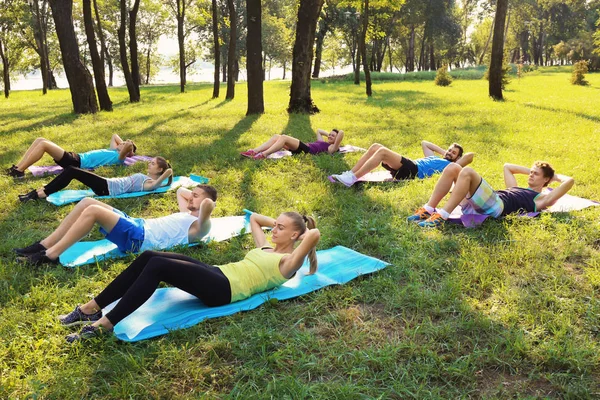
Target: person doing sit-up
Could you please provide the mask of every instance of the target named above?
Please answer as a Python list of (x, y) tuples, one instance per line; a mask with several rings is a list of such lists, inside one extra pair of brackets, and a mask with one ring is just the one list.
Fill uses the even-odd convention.
[[(308, 153), (313, 155), (326, 152), (332, 154), (338, 151), (345, 133), (334, 128), (330, 133), (319, 128), (316, 133), (317, 141), (306, 144), (295, 138), (285, 135), (275, 134), (265, 143), (253, 149), (241, 153), (242, 156), (253, 158), (256, 160), (265, 158), (271, 154), (284, 149), (292, 152), (292, 154)], [(323, 137), (327, 138), (324, 141)]]
[(67, 152), (55, 143), (44, 138), (38, 138), (32, 143), (19, 163), (13, 166), (6, 171), (8, 175), (19, 179), (24, 178), (24, 171), (42, 158), (44, 154), (48, 154), (54, 159), (55, 163), (64, 168), (71, 166), (79, 168), (90, 169), (102, 166), (120, 164), (124, 161), (126, 157), (135, 155), (137, 148), (133, 141), (129, 140), (123, 141), (117, 134), (113, 134), (108, 149), (104, 149), (94, 150), (82, 153)]
[[(496, 218), (513, 213), (537, 212), (551, 206), (574, 186), (573, 178), (555, 173), (554, 169), (547, 162), (537, 161), (529, 168), (508, 163), (504, 165), (504, 181), (507, 189), (495, 191), (473, 168), (462, 168), (458, 165), (448, 166), (443, 172), (428, 202), (422, 207), (417, 210), (413, 216), (408, 217), (408, 221), (418, 222), (420, 227), (434, 227), (442, 225), (456, 207), (461, 204), (463, 214), (482, 214)], [(518, 187), (515, 174), (521, 174), (528, 175), (527, 187)], [(443, 208), (435, 209), (448, 192), (454, 183), (452, 193)], [(542, 193), (542, 190), (552, 182), (561, 182), (558, 187), (551, 191)]]
[(153, 249), (165, 249), (198, 241), (210, 231), (211, 224), (210, 217), (217, 199), (217, 191), (210, 185), (198, 185), (192, 190), (180, 187), (176, 193), (180, 212), (166, 216), (149, 219), (133, 218), (119, 210), (92, 198), (85, 198), (76, 205), (54, 232), (44, 239), (24, 248), (14, 249), (17, 254), (24, 257), (23, 261), (36, 265), (47, 263), (58, 264), (58, 257), (72, 245), (80, 240), (91, 231), (96, 223), (100, 226), (100, 232), (123, 252), (137, 252)]
[[(421, 141), (424, 157), (414, 160), (405, 157), (377, 143), (371, 145), (367, 152), (362, 156), (352, 169), (341, 174), (336, 174), (329, 177), (332, 182), (336, 180), (349, 187), (355, 183), (363, 176), (375, 169), (380, 165), (391, 173), (391, 177), (396, 180), (423, 179), (437, 173), (443, 171), (445, 167), (452, 163), (455, 163), (461, 166), (465, 166), (472, 162), (475, 153), (469, 153), (463, 154), (463, 149), (459, 144), (453, 143), (446, 151), (439, 146), (427, 141)], [(436, 153), (442, 157), (435, 156)]]
[[(212, 307), (229, 304), (248, 298), (254, 294), (280, 286), (297, 273), (308, 255), (310, 265), (309, 274), (315, 273), (317, 269), (317, 261), (315, 249), (321, 235), (316, 227), (314, 219), (292, 212), (284, 212), (276, 219), (253, 213), (250, 218), (251, 230), (256, 248), (248, 252), (243, 260), (219, 266), (212, 266), (182, 254), (147, 251), (139, 256), (96, 297), (83, 305), (75, 307), (73, 312), (58, 317), (63, 326), (69, 326), (92, 323), (79, 332), (67, 336), (67, 341), (71, 342), (97, 335), (102, 329), (110, 331), (117, 324), (147, 301), (154, 292), (161, 281), (174, 286), (197, 297), (207, 306)], [(272, 227), (272, 246), (267, 242), (263, 227)], [(119, 300), (113, 309), (103, 316), (101, 310), (116, 300)], [(297, 241), (302, 242), (295, 247)]]

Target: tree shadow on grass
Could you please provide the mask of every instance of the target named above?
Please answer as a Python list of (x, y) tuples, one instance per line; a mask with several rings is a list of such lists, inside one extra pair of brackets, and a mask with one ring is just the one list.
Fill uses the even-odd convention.
[[(0, 129), (0, 136), (8, 136), (18, 132), (27, 132), (50, 126), (63, 125), (71, 123), (80, 117), (80, 115), (73, 113), (62, 113), (64, 114), (54, 115), (44, 119), (25, 126), (21, 126), (6, 130)], [(32, 118), (30, 113), (14, 113), (4, 116), (3, 118), (18, 120), (26, 120)], [(40, 117), (38, 113), (35, 117)], [(46, 115), (52, 113), (45, 113)], [(6, 125), (10, 124), (9, 121)]]
[(561, 113), (574, 115), (580, 118), (589, 120), (593, 122), (600, 122), (600, 116), (591, 115), (587, 114), (558, 108), (554, 107), (549, 107), (537, 105), (529, 103), (524, 103), (525, 107), (532, 108), (544, 111), (549, 111), (555, 113)]

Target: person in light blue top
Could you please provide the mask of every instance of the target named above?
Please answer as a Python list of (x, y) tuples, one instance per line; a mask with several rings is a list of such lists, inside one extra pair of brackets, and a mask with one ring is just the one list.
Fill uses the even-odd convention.
[[(363, 176), (375, 169), (380, 165), (391, 173), (391, 178), (395, 180), (423, 179), (432, 175), (443, 171), (446, 166), (452, 163), (456, 163), (464, 167), (473, 161), (474, 153), (467, 153), (463, 154), (463, 148), (459, 144), (454, 143), (446, 150), (437, 145), (427, 141), (421, 141), (423, 152), (425, 157), (413, 160), (403, 156), (377, 143), (371, 145), (367, 152), (362, 156), (352, 169), (341, 174), (331, 175), (330, 180), (339, 182), (349, 187), (355, 183)], [(438, 153), (441, 157), (434, 155)]]
[(168, 186), (172, 183), (172, 178), (173, 172), (171, 166), (165, 158), (159, 156), (150, 160), (148, 164), (147, 174), (139, 173), (124, 177), (110, 178), (105, 178), (83, 169), (70, 166), (46, 185), (38, 189), (23, 195), (18, 195), (21, 202), (38, 199), (42, 199), (67, 187), (71, 181), (76, 180), (86, 185), (98, 196), (116, 196), (125, 193), (148, 191), (152, 191), (162, 185), (164, 181), (168, 179), (165, 185)]
[(70, 166), (78, 168), (92, 169), (100, 166), (120, 164), (129, 156), (133, 156), (138, 148), (131, 140), (122, 140), (117, 134), (113, 134), (108, 149), (104, 149), (94, 150), (83, 153), (68, 152), (53, 142), (41, 137), (35, 140), (26, 152), (22, 159), (18, 164), (14, 165), (5, 172), (10, 176), (20, 179), (24, 178), (26, 169), (38, 161), (46, 154), (50, 155), (58, 165), (66, 169)]

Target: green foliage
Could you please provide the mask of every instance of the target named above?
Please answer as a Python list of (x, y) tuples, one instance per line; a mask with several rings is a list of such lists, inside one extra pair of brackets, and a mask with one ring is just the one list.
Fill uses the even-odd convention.
[(452, 78), (448, 71), (448, 65), (443, 64), (437, 71), (434, 83), (439, 86), (449, 86), (452, 82)]
[(584, 60), (582, 60), (577, 62), (573, 65), (573, 69), (571, 77), (571, 83), (574, 85), (578, 85), (585, 86), (589, 84), (589, 82), (585, 80), (585, 75), (588, 71), (588, 63)]
[[(326, 176), (349, 169), (362, 154), (304, 155), (260, 162), (241, 158), (238, 153), (261, 143), (277, 132), (311, 142), (316, 128), (344, 128), (347, 143), (366, 148), (375, 141), (414, 159), (420, 156), (422, 138), (444, 146), (455, 141), (477, 154), (472, 165), (494, 187), (503, 188), (502, 163), (528, 165), (541, 158), (577, 180), (571, 194), (600, 200), (600, 180), (597, 169), (600, 142), (589, 139), (598, 132), (597, 90), (583, 90), (568, 83), (569, 70), (542, 67), (512, 89), (509, 102), (489, 102), (486, 81), (455, 79), (450, 91), (420, 80), (374, 82), (374, 97), (366, 99), (363, 88), (346, 81), (314, 82), (311, 93), (322, 113), (312, 116), (288, 115), (289, 82), (265, 82), (265, 115), (246, 117), (246, 85), (238, 85), (235, 100), (212, 99), (212, 84), (190, 85), (182, 95), (177, 86), (142, 87), (141, 102), (130, 105), (126, 88), (109, 88), (115, 111), (81, 116), (72, 115), (69, 90), (52, 91), (43, 97), (37, 92), (16, 91), (0, 104), (1, 168), (9, 168), (36, 137), (43, 136), (77, 152), (106, 146), (112, 132), (136, 141), (141, 154), (161, 154), (172, 161), (176, 175), (198, 174), (209, 177), (220, 193), (215, 216), (239, 215), (244, 207), (271, 215), (291, 208), (316, 216), (322, 235), (319, 250), (340, 244), (391, 263), (381, 272), (288, 301), (267, 304), (251, 311), (216, 319), (151, 340), (130, 344), (107, 338), (68, 346), (63, 339), (71, 331), (58, 326), (55, 317), (99, 292), (130, 263), (125, 259), (69, 270), (58, 267), (34, 268), (18, 263), (12, 250), (49, 234), (74, 206), (55, 207), (44, 201), (20, 204), (16, 196), (48, 182), (49, 178), (16, 181), (0, 176), (0, 370), (0, 399), (46, 398), (50, 399), (205, 398), (313, 398), (317, 399), (410, 398), (596, 398), (600, 383), (600, 298), (600, 207), (569, 213), (545, 214), (536, 219), (512, 218), (487, 222), (481, 228), (469, 230), (455, 227), (424, 231), (405, 223), (405, 217), (428, 200), (437, 178), (350, 188), (329, 183)], [(249, 235), (231, 241), (184, 249), (182, 253), (216, 265), (240, 259), (253, 244)], [(106, 202), (136, 217), (155, 217), (177, 211), (175, 193)], [(104, 167), (97, 172), (111, 178), (145, 170), (144, 164), (130, 167)], [(600, 88), (600, 74), (588, 74), (591, 86)], [(101, 238), (96, 230), (86, 240)], [(40, 164), (53, 162), (46, 156)]]
[[(512, 64), (505, 64), (502, 66), (501, 75), (501, 86), (502, 90), (505, 90), (507, 85), (509, 84), (511, 80), (510, 78), (510, 74), (517, 74), (517, 66)], [(489, 81), (489, 70), (488, 68), (485, 72), (484, 78)]]

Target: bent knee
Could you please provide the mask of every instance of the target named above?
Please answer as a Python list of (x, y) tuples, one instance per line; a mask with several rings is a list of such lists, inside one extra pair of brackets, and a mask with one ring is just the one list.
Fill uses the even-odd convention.
[(385, 146), (382, 146), (384, 145), (377, 143), (372, 144), (369, 148), (369, 150), (377, 150), (381, 148), (385, 148)]
[(453, 163), (451, 163), (444, 168), (443, 173), (446, 174), (460, 174), (463, 169), (460, 165)]

